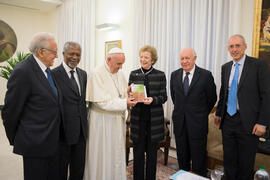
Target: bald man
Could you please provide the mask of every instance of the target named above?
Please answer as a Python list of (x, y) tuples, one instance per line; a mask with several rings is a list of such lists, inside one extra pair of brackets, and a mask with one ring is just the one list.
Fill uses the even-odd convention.
[[(172, 100), (174, 104), (174, 108), (172, 118), (173, 120), (174, 130), (179, 168), (187, 171), (191, 170), (199, 175), (206, 176), (206, 149), (208, 129), (208, 116), (212, 109), (217, 99), (216, 88), (212, 74), (208, 71), (199, 67), (195, 64), (197, 56), (194, 50), (188, 47), (183, 49), (180, 54), (180, 63), (182, 68), (175, 71), (171, 74), (170, 87)], [(192, 168), (191, 165), (191, 160), (192, 162)]]
[(132, 99), (127, 97), (127, 82), (123, 74), (120, 70), (125, 61), (125, 56), (122, 50), (118, 48), (114, 48), (109, 51), (107, 59), (101, 66), (97, 67), (91, 75), (88, 81), (87, 90), (88, 94), (86, 98), (91, 104), (89, 115), (89, 137), (87, 145), (85, 172), (84, 179), (87, 180), (126, 180), (125, 148), (125, 113), (128, 106), (133, 106), (137, 103)]

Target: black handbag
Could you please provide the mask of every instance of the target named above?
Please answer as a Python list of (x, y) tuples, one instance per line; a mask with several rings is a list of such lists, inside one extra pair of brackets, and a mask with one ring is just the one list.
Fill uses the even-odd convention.
[(259, 142), (257, 148), (257, 152), (260, 153), (270, 155), (270, 139), (269, 130), (267, 127), (266, 133), (263, 135), (259, 137)]

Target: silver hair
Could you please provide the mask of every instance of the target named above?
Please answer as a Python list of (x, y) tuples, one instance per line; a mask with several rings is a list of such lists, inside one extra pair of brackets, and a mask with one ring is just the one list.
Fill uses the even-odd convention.
[(238, 37), (242, 39), (243, 44), (246, 44), (246, 40), (245, 39), (241, 34), (236, 34), (232, 35), (229, 39), (230, 42), (230, 39), (234, 37)]
[(197, 55), (194, 49), (192, 47), (192, 51), (193, 57), (197, 56)]
[(81, 52), (81, 47), (79, 43), (71, 41), (69, 41), (65, 43), (63, 48), (63, 52), (66, 52), (71, 46), (74, 47), (75, 46), (79, 48)]
[(183, 48), (181, 52), (185, 49), (187, 49), (187, 48), (192, 50), (192, 55), (193, 57), (197, 56), (196, 52), (193, 48), (189, 47), (184, 47), (186, 48)]
[(38, 52), (38, 49), (43, 48), (48, 48), (48, 41), (51, 40), (55, 41), (55, 39), (53, 35), (49, 33), (45, 32), (39, 32), (34, 35), (32, 40), (31, 40), (29, 48), (30, 52), (37, 56)]

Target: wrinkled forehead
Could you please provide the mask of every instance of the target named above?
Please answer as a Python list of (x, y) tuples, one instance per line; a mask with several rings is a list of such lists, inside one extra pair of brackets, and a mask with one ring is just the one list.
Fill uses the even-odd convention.
[(180, 54), (180, 58), (185, 57), (191, 57), (189, 58), (193, 57), (193, 54), (192, 49), (186, 49), (182, 50)]
[(143, 50), (145, 51), (140, 51), (140, 54), (147, 53), (151, 55), (152, 54), (150, 50)]
[(229, 46), (235, 44), (243, 44), (244, 43), (242, 38), (238, 36), (234, 36), (230, 38), (228, 42), (228, 44)]
[(122, 53), (113, 53), (115, 54), (111, 54), (109, 55), (113, 61), (121, 61), (125, 60), (125, 55)]
[(55, 40), (51, 39), (48, 39), (45, 44), (47, 44), (45, 46), (49, 47), (47, 48), (52, 48), (56, 47), (57, 49), (57, 44)]
[(81, 50), (80, 46), (76, 45), (77, 44), (73, 44), (71, 45), (67, 48), (67, 52), (68, 50), (72, 50), (81, 51)]

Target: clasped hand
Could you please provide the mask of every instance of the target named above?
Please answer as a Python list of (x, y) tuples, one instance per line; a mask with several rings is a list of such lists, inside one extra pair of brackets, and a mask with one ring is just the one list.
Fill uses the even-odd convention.
[[(266, 128), (263, 126), (259, 124), (255, 124), (253, 128), (252, 134), (256, 135), (257, 136), (261, 136), (266, 132)], [(221, 117), (217, 116), (216, 115), (214, 121), (217, 126), (219, 126), (221, 121)]]
[(147, 105), (151, 104), (153, 100), (153, 98), (151, 97), (146, 97), (148, 98), (144, 98), (143, 103)]
[(257, 136), (261, 136), (266, 132), (266, 128), (263, 126), (259, 124), (255, 124), (253, 128), (252, 134), (255, 134)]
[(130, 97), (128, 98), (127, 99), (127, 103), (128, 107), (134, 107), (137, 103), (138, 102), (134, 99), (136, 98)]

